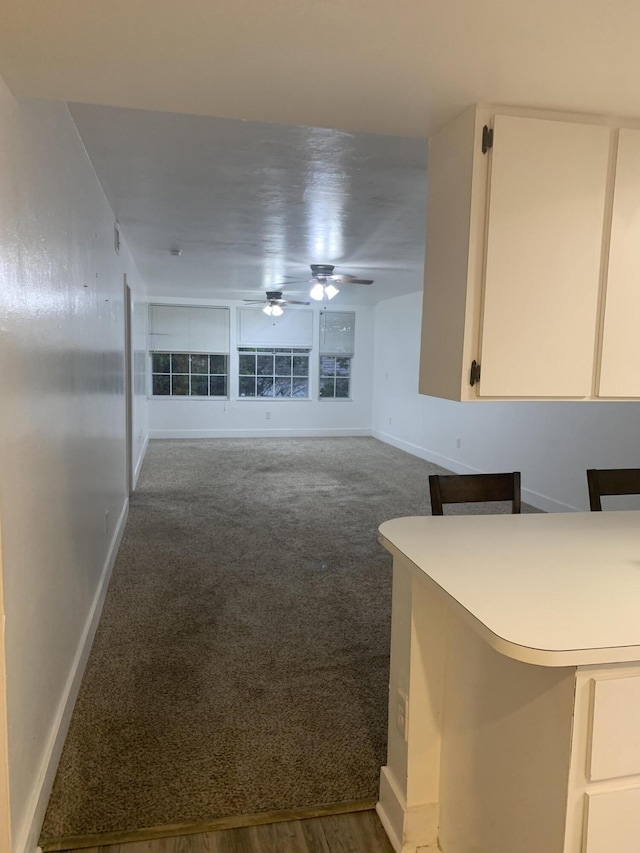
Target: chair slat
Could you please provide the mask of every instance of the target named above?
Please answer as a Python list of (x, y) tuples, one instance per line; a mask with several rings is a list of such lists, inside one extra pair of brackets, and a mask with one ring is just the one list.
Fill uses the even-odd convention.
[(601, 496), (640, 494), (640, 468), (634, 469), (587, 469), (587, 476), (591, 511), (602, 511)]
[(494, 501), (512, 501), (512, 513), (516, 514), (521, 512), (521, 504), (520, 471), (511, 473), (459, 475), (429, 475), (429, 481), (432, 511), (432, 515), (443, 515), (443, 504)]

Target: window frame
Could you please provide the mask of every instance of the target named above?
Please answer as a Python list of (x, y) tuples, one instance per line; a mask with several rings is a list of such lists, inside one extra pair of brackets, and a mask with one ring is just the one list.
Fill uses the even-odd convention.
[[(318, 401), (352, 401), (353, 361), (353, 355), (337, 354), (319, 354), (318, 369)], [(348, 392), (346, 396), (337, 396), (335, 392), (337, 381), (346, 379), (348, 383)], [(322, 365), (323, 359), (332, 359), (334, 362), (334, 371), (332, 376), (323, 374), (322, 369)], [(337, 364), (338, 360), (345, 360), (349, 362), (349, 371), (348, 376), (339, 376), (337, 372)], [(333, 383), (334, 395), (322, 395), (322, 388), (323, 380), (332, 379)]]
[[(148, 398), (152, 400), (179, 400), (202, 401), (228, 401), (230, 397), (230, 358), (229, 353), (210, 352), (171, 352), (155, 350), (149, 352), (149, 387)], [(207, 385), (210, 392), (211, 377), (225, 377), (226, 392), (224, 395), (195, 395), (191, 394), (192, 376), (207, 376)], [(179, 376), (187, 376), (189, 381), (189, 394), (155, 394), (153, 387), (154, 376), (169, 376), (170, 391), (173, 392), (173, 384), (172, 380), (174, 375)], [(153, 361), (154, 355), (164, 355), (169, 356), (169, 364), (170, 368), (167, 373), (161, 373), (153, 370)], [(193, 373), (191, 369), (191, 358), (206, 356), (209, 360), (207, 373)], [(189, 373), (184, 373), (173, 372), (173, 356), (187, 356), (189, 360)], [(211, 373), (211, 356), (224, 358), (226, 373)]]
[[(235, 377), (237, 381), (237, 401), (297, 402), (306, 402), (312, 400), (311, 391), (311, 360), (313, 353), (313, 348), (309, 347), (277, 346), (238, 346), (236, 347), (237, 369)], [(254, 378), (254, 385), (257, 391), (257, 383), (260, 376), (273, 379), (274, 394), (270, 395), (241, 395), (242, 378)], [(293, 391), (293, 382), (297, 378), (306, 380), (307, 392), (305, 396), (285, 395), (275, 395), (276, 379), (290, 379), (291, 388)], [(260, 355), (269, 356), (273, 359), (273, 369), (271, 373), (258, 373), (258, 359)], [(255, 356), (255, 373), (241, 373), (242, 356)], [(291, 358), (291, 372), (287, 374), (276, 372), (276, 360), (279, 357)], [(294, 361), (297, 356), (306, 359), (306, 374), (294, 374)]]
[[(318, 337), (318, 391), (317, 400), (322, 401), (353, 401), (353, 362), (355, 353), (356, 333), (356, 312), (352, 310), (337, 310), (325, 309), (319, 314)], [(338, 359), (348, 360), (348, 376), (342, 376), (338, 374)], [(340, 396), (336, 394), (338, 380), (347, 380), (347, 396)], [(333, 395), (322, 395), (323, 381), (333, 380)], [(334, 364), (333, 374), (323, 373), (323, 359), (332, 359)]]

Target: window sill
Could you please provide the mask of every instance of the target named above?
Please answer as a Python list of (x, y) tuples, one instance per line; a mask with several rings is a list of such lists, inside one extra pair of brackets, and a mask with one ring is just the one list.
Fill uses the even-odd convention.
[(302, 402), (300, 403), (308, 402), (312, 402), (310, 397), (305, 398), (299, 397), (237, 397), (234, 399), (238, 402), (254, 402), (281, 403)]
[(147, 400), (152, 401), (181, 401), (204, 402), (218, 402), (225, 403), (230, 401), (230, 397), (202, 397), (187, 395), (147, 395)]

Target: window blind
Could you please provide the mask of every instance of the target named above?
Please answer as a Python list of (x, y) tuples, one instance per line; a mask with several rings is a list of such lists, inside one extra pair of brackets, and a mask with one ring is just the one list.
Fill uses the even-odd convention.
[(149, 351), (197, 353), (229, 353), (229, 309), (220, 307), (157, 305), (149, 305)]
[(238, 347), (269, 347), (312, 348), (313, 342), (313, 311), (302, 309), (285, 309), (283, 315), (275, 318), (266, 314), (259, 308), (238, 308)]
[(334, 355), (353, 356), (354, 352), (355, 332), (355, 312), (326, 311), (320, 314), (320, 337), (319, 350), (321, 355)]

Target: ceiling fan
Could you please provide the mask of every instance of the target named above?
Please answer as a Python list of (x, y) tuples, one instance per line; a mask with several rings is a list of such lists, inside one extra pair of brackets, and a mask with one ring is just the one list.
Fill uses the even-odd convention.
[(309, 295), (315, 300), (320, 301), (326, 298), (331, 299), (340, 292), (336, 286), (337, 283), (352, 284), (358, 284), (369, 285), (373, 283), (373, 280), (363, 279), (347, 274), (334, 274), (335, 266), (328, 264), (310, 264), (311, 278), (306, 280), (313, 285)]
[(249, 304), (264, 305), (263, 310), (267, 315), (274, 316), (281, 316), (283, 312), (282, 305), (309, 305), (309, 302), (283, 299), (283, 295), (281, 291), (266, 291), (264, 299), (254, 300), (244, 299), (243, 301)]
[(369, 285), (373, 283), (373, 280), (362, 279), (346, 274), (338, 275), (334, 273), (335, 266), (328, 264), (311, 264), (310, 267), (311, 268), (312, 280), (324, 284), (332, 282), (350, 284), (360, 284)]

